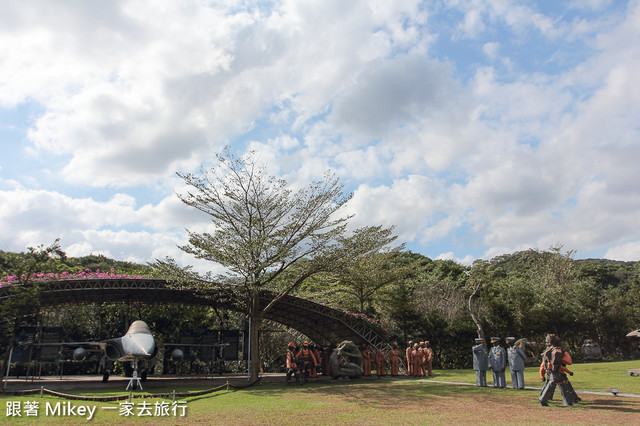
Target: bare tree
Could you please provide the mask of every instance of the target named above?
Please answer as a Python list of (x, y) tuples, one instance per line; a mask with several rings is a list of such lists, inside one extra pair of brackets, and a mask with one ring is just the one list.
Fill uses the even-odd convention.
[(471, 292), (468, 299), (468, 307), (470, 315), (477, 328), (478, 337), (482, 339), (486, 347), (487, 346), (485, 334), (481, 321), (476, 313), (479, 309), (477, 300), (475, 300), (486, 281), (489, 280), (489, 272), (490, 264), (488, 261), (480, 260), (476, 260), (468, 276), (468, 281), (467, 283)]

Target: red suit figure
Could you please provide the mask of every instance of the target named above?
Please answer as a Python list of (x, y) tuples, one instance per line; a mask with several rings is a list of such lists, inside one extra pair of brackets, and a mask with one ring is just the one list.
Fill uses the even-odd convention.
[(399, 354), (398, 348), (398, 344), (397, 342), (393, 342), (393, 347), (390, 352), (389, 357), (390, 357), (391, 369), (391, 375), (394, 376), (398, 376)]
[(363, 349), (361, 352), (363, 357), (363, 375), (366, 376), (371, 376), (371, 369), (372, 365), (373, 353), (367, 346), (368, 345), (364, 344), (362, 345)]
[(434, 354), (430, 344), (428, 340), (425, 343), (426, 348), (425, 348), (427, 355), (427, 359), (426, 357), (427, 362), (427, 366), (428, 368), (427, 373), (429, 377), (432, 377), (433, 373), (432, 372), (432, 366), (433, 356)]
[(313, 353), (309, 347), (309, 343), (304, 340), (302, 348), (296, 355), (299, 365), (301, 372), (301, 382), (304, 383), (305, 379), (309, 377), (311, 371), (311, 367), (317, 365), (317, 361)]
[(414, 347), (411, 355), (412, 363), (412, 368), (413, 376), (415, 377), (419, 376), (420, 370), (421, 354), (419, 350), (419, 346), (418, 343), (414, 343)]
[(407, 370), (407, 375), (409, 376), (413, 376), (413, 362), (412, 357), (413, 345), (413, 341), (408, 341), (408, 346), (406, 350)]
[(317, 370), (317, 365), (319, 364), (320, 356), (320, 355), (317, 349), (314, 345), (309, 345), (310, 349), (316, 361), (317, 362), (310, 366), (310, 377), (312, 378), (316, 378), (318, 377)]
[(376, 354), (376, 370), (378, 377), (385, 376), (386, 376), (385, 365), (385, 354), (382, 350), (378, 350)]
[(419, 352), (419, 371), (418, 375), (422, 377), (426, 375), (425, 367), (426, 361), (426, 351), (424, 346), (424, 342), (420, 342), (418, 350)]

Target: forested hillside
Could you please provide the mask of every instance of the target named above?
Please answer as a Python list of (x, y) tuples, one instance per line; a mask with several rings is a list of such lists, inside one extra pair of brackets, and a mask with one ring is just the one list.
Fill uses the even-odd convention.
[[(640, 326), (640, 262), (617, 262), (597, 259), (573, 260), (573, 252), (563, 252), (560, 247), (545, 251), (527, 250), (497, 257), (488, 261), (478, 260), (470, 267), (450, 261), (434, 260), (412, 252), (400, 252), (380, 263), (369, 263), (345, 273), (316, 277), (299, 288), (296, 295), (352, 312), (361, 313), (386, 329), (392, 338), (403, 345), (409, 340), (429, 340), (436, 351), (436, 365), (449, 368), (471, 366), (470, 347), (480, 328), (485, 336), (525, 337), (534, 342), (542, 342), (546, 333), (558, 333), (577, 361), (581, 359), (579, 347), (586, 338), (594, 339), (601, 345), (605, 359), (625, 359), (638, 356), (637, 343), (625, 338), (627, 333)], [(41, 309), (37, 315), (32, 312), (38, 301), (27, 299), (20, 302), (23, 306), (3, 306), (2, 331), (4, 348), (13, 329), (19, 322), (63, 326), (68, 339), (104, 338), (120, 332), (128, 320), (143, 318), (163, 337), (172, 337), (189, 327), (242, 328), (244, 324), (241, 314), (200, 307), (182, 306), (146, 306), (121, 303)], [(21, 277), (38, 272), (113, 271), (126, 274), (153, 275), (154, 271), (151, 266), (119, 261), (99, 255), (69, 258), (55, 245), (18, 253), (0, 252), (0, 275)], [(271, 346), (265, 336), (265, 358), (273, 359), (273, 368), (278, 368), (278, 337)]]

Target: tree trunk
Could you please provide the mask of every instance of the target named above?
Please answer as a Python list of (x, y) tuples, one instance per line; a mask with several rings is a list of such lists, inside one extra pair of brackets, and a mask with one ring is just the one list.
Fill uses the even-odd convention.
[(486, 340), (484, 331), (482, 326), (480, 322), (476, 316), (473, 310), (473, 299), (477, 293), (481, 286), (481, 284), (477, 284), (473, 292), (470, 296), (468, 300), (468, 306), (470, 315), (472, 319), (476, 325), (478, 330), (478, 337), (482, 339), (486, 346)]
[(249, 369), (248, 374), (248, 380), (252, 382), (256, 381), (259, 377), (260, 368), (259, 333), (262, 323), (262, 315), (259, 311), (259, 297), (257, 296), (253, 298), (251, 305), (251, 312), (249, 316), (250, 323), (249, 324), (250, 328), (249, 333), (249, 350), (248, 365)]

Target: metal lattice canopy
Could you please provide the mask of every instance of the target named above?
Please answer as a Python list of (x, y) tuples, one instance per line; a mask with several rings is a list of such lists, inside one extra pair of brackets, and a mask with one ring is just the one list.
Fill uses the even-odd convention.
[[(242, 312), (229, 291), (218, 290), (198, 290), (188, 286), (178, 287), (169, 285), (167, 281), (159, 279), (138, 279), (121, 278), (117, 279), (80, 279), (58, 280), (43, 283), (41, 301), (42, 306), (51, 306), (78, 303), (95, 303), (125, 301), (137, 301), (145, 303), (179, 303), (217, 307)], [(316, 343), (325, 346), (336, 345), (345, 340), (350, 340), (357, 344), (365, 343), (375, 348), (388, 347), (388, 337), (383, 330), (366, 320), (349, 313), (307, 300), (292, 296), (284, 296), (265, 314), (264, 318), (287, 326), (307, 336)], [(264, 290), (260, 295), (260, 307), (264, 308), (273, 300), (274, 294)], [(0, 289), (0, 301), (13, 297), (8, 285)]]

